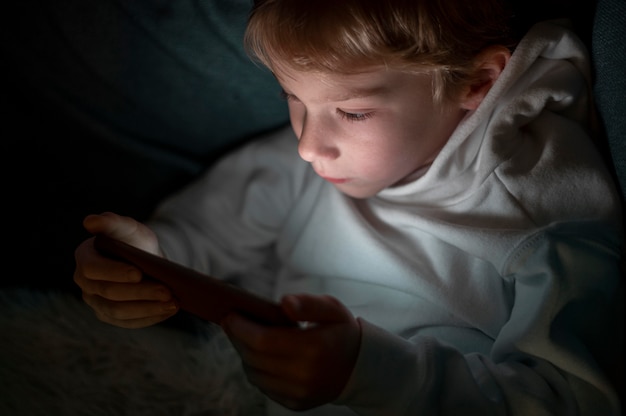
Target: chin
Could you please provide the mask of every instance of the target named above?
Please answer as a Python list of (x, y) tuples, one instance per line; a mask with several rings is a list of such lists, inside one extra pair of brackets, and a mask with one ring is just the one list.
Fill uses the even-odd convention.
[(372, 197), (378, 194), (382, 189), (365, 189), (347, 185), (334, 185), (336, 189), (337, 189), (342, 193), (352, 198), (357, 199), (367, 199)]

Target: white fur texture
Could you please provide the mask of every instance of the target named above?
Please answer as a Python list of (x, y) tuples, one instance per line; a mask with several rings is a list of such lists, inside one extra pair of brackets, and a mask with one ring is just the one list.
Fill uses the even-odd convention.
[(139, 330), (126, 330), (105, 324), (97, 320), (90, 309), (79, 299), (67, 293), (43, 293), (20, 289), (6, 290), (0, 291), (0, 331), (2, 338), (0, 345), (0, 415), (15, 416), (66, 415), (105, 416), (113, 415), (154, 416), (165, 415), (198, 416), (263, 415), (264, 397), (246, 381), (239, 359), (228, 340), (218, 328), (203, 322), (197, 322), (194, 332), (161, 325)]

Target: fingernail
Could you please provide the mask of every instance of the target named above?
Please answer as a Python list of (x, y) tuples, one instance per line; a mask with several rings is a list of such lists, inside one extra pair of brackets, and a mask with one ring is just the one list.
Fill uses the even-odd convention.
[(171, 312), (177, 310), (178, 308), (179, 307), (177, 302), (175, 301), (171, 302), (169, 302), (164, 306), (164, 310), (168, 312)]

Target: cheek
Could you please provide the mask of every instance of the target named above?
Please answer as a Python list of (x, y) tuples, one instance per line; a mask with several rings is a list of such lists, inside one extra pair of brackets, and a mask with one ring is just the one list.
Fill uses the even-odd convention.
[(362, 148), (361, 156), (363, 173), (368, 173), (373, 177), (394, 181), (402, 179), (402, 177), (409, 174), (422, 165), (429, 156), (425, 154), (423, 146), (420, 144), (419, 137), (413, 132), (412, 134), (403, 129), (393, 128), (381, 134), (376, 141), (366, 148)]
[(350, 157), (361, 175), (377, 180), (384, 179), (395, 172), (396, 170), (401, 169), (398, 162), (406, 155), (406, 149), (398, 148), (388, 145), (390, 144), (385, 138), (381, 137), (381, 140), (368, 144), (364, 144), (351, 148)]
[(447, 140), (451, 132), (448, 128), (442, 129), (440, 121), (436, 116), (431, 115), (425, 119), (421, 117), (398, 124), (398, 130), (396, 130), (398, 140), (395, 145), (395, 151), (401, 154), (400, 160), (409, 160), (419, 164), (429, 162)]

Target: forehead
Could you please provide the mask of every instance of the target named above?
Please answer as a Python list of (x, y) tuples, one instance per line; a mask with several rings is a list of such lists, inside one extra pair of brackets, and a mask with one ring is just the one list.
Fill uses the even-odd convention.
[(298, 95), (299, 91), (314, 91), (323, 96), (329, 101), (343, 101), (358, 98), (377, 96), (385, 97), (407, 89), (413, 89), (417, 86), (424, 87), (430, 92), (432, 76), (426, 73), (409, 73), (382, 67), (370, 67), (361, 71), (350, 74), (342, 74), (307, 71), (298, 71), (286, 68), (275, 69), (274, 73), (278, 81), (288, 93)]

